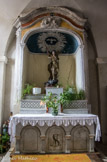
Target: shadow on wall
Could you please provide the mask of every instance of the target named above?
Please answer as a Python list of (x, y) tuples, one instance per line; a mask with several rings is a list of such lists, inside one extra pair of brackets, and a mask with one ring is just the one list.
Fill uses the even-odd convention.
[(88, 46), (88, 56), (89, 72), (89, 85), (90, 97), (89, 101), (90, 100), (89, 102), (91, 103), (91, 107), (92, 113), (99, 115), (100, 118), (100, 101), (99, 96), (100, 98), (99, 87), (99, 83), (98, 68), (96, 62), (96, 58), (98, 57), (96, 45), (93, 34), (91, 28), (91, 26), (88, 22), (85, 27), (85, 29), (87, 33), (88, 37), (87, 36)]

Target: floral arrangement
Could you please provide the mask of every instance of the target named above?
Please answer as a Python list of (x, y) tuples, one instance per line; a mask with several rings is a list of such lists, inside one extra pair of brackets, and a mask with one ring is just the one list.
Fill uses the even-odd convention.
[(61, 94), (60, 97), (56, 96), (56, 95), (51, 93), (50, 91), (48, 94), (48, 95), (45, 96), (42, 101), (44, 105), (45, 103), (48, 108), (52, 108), (53, 109), (52, 113), (53, 115), (57, 115), (58, 113), (58, 107), (60, 104), (64, 104), (66, 102), (65, 98), (61, 97), (63, 96)]

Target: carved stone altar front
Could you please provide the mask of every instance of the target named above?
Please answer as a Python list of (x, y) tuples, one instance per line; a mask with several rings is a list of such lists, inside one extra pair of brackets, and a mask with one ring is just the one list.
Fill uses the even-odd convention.
[(15, 152), (18, 153), (61, 153), (82, 152), (94, 152), (94, 139), (96, 140), (100, 140), (100, 126), (98, 117), (95, 115), (88, 114), (74, 115), (66, 115), (62, 114), (63, 116), (60, 115), (56, 117), (53, 116), (48, 114), (41, 115), (37, 114), (38, 115), (29, 114), (31, 115), (23, 114), (16, 114), (18, 115), (14, 116), (10, 123), (10, 127), (11, 141), (13, 147), (15, 147)]
[(20, 137), (21, 135), (20, 145), (19, 143), (20, 147), (20, 152), (24, 153), (28, 152), (31, 153), (35, 152), (33, 153), (41, 151), (40, 150), (40, 132), (38, 128), (37, 127), (27, 126), (26, 128), (25, 126), (21, 132)]
[(47, 130), (46, 137), (46, 152), (51, 153), (60, 153), (66, 151), (64, 150), (65, 142), (65, 132), (63, 128), (61, 127), (55, 126), (53, 126)]

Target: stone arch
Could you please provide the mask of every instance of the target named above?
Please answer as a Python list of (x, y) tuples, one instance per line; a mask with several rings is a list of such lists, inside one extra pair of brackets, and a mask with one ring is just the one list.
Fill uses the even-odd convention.
[(31, 29), (30, 30), (26, 32), (21, 41), (22, 46), (24, 44), (25, 45), (27, 41), (28, 38), (32, 35), (36, 33), (38, 33), (42, 31), (44, 32), (48, 30), (49, 31), (61, 31), (65, 33), (67, 33), (71, 35), (76, 38), (77, 42), (78, 40), (79, 47), (80, 45), (83, 46), (83, 41), (79, 34), (72, 30), (66, 30), (66, 28), (62, 28), (54, 29), (50, 28), (52, 29), (40, 28), (41, 27), (37, 28)]
[(33, 11), (27, 14), (23, 14), (25, 15), (23, 16), (24, 15), (20, 16), (19, 20), (22, 22), (22, 27), (26, 28), (30, 26), (32, 26), (32, 24), (34, 24), (40, 20), (46, 17), (51, 16), (56, 16), (62, 19), (63, 19), (68, 22), (74, 27), (82, 31), (84, 27), (83, 27), (87, 20), (79, 17), (79, 16), (72, 11), (64, 7), (54, 6), (53, 7), (49, 7), (39, 8), (37, 10), (33, 10)]
[(74, 151), (78, 152), (82, 152), (90, 150), (89, 149), (89, 134), (90, 134), (89, 130), (86, 126), (82, 126), (78, 125), (79, 126), (76, 126), (72, 129), (71, 134), (71, 143), (72, 143), (71, 147), (71, 151), (76, 152)]
[(49, 153), (57, 153), (55, 152), (59, 153), (64, 152), (65, 142), (65, 132), (63, 128), (62, 127), (54, 126), (56, 125), (53, 126), (46, 131), (46, 152)]
[(23, 44), (25, 48), (26, 43), (30, 36), (31, 36), (36, 33), (49, 31), (53, 32), (56, 31), (66, 33), (73, 36), (77, 41), (78, 43), (78, 47), (76, 51), (74, 51), (76, 52), (71, 54), (75, 56), (75, 68), (77, 72), (74, 74), (76, 74), (75, 79), (75, 83), (78, 90), (83, 89), (83, 90), (87, 89), (86, 87), (87, 85), (85, 83), (85, 69), (84, 64), (85, 60), (83, 48), (84, 48), (84, 44), (82, 39), (79, 34), (74, 31), (64, 29), (64, 28), (53, 29), (39, 28), (35, 28), (37, 29), (32, 29), (25, 33), (24, 37), (22, 38), (21, 43), (22, 47), (20, 48), (23, 48), (22, 53), (23, 56), (24, 52)]
[[(79, 68), (79, 71), (76, 75), (76, 79), (75, 77), (77, 88), (80, 89), (85, 89), (85, 77), (83, 73), (84, 73), (84, 65), (83, 67), (84, 61), (83, 46), (83, 41), (79, 34), (74, 31), (64, 29), (64, 28), (53, 29), (37, 28), (36, 29), (32, 29), (27, 32), (26, 33), (23, 38), (22, 37), (21, 44), (23, 49), (22, 52), (22, 56), (24, 52), (23, 44), (25, 48), (26, 43), (30, 36), (31, 36), (36, 33), (38, 33), (42, 31), (43, 32), (49, 31), (54, 32), (54, 31), (66, 33), (73, 36), (77, 41), (78, 43), (78, 47), (76, 51), (74, 51), (76, 52), (71, 54), (74, 55), (76, 59), (76, 67), (77, 71)], [(78, 58), (76, 55), (78, 52), (78, 55), (81, 55), (79, 59)], [(80, 74), (80, 68), (82, 73), (81, 77), (79, 74)], [(81, 85), (78, 84), (79, 81), (80, 81), (82, 83), (80, 83)], [(78, 79), (79, 77), (79, 80)]]
[(22, 129), (20, 135), (20, 145), (19, 149), (20, 147), (20, 152), (23, 153), (35, 153), (39, 151), (40, 149), (40, 130), (35, 126), (36, 127), (28, 125), (23, 128)]
[[(17, 36), (16, 51), (16, 55), (15, 72), (16, 75), (15, 80), (15, 85), (14, 100), (14, 104), (15, 110), (17, 107), (17, 111), (15, 112), (18, 112), (20, 108), (20, 103), (16, 101), (20, 101), (22, 88), (23, 84), (23, 66), (24, 56), (23, 56), (26, 43), (27, 40), (33, 33), (42, 31), (46, 31), (48, 29), (44, 27), (39, 27), (32, 29), (25, 33), (24, 37), (22, 39), (21, 35), (21, 31), (23, 26), (24, 21), (27, 25), (28, 20), (30, 21), (29, 16), (30, 16), (29, 14), (23, 18), (20, 18), (19, 21), (20, 22), (22, 23), (22, 26), (19, 27), (17, 31)], [(75, 63), (76, 61), (76, 75), (75, 80), (76, 86), (78, 90), (82, 89), (85, 90), (87, 86), (85, 82), (85, 75), (86, 74), (87, 76), (87, 69), (85, 74), (84, 62), (85, 62), (84, 52), (83, 47), (84, 49), (84, 41), (77, 32), (73, 31), (70, 28), (69, 30), (65, 28), (57, 27), (59, 28), (53, 28), (55, 29), (49, 27), (48, 30), (53, 31), (60, 31), (71, 34), (74, 38), (75, 37), (78, 42), (79, 46), (77, 51), (76, 52), (77, 55), (76, 56)], [(60, 12), (61, 12), (63, 16), (65, 12), (66, 13), (66, 18), (67, 16), (71, 25), (74, 22), (74, 26), (78, 26), (78, 30), (81, 30), (84, 36), (83, 30), (84, 32), (84, 25), (86, 20), (80, 18), (71, 12), (71, 11), (65, 9), (65, 11), (64, 12), (64, 7), (63, 9), (59, 7)], [(43, 11), (43, 13), (51, 12), (51, 8), (55, 15), (56, 12), (57, 14), (57, 10), (58, 8), (51, 7), (48, 9), (45, 8)], [(30, 18), (33, 18), (38, 15), (39, 15), (41, 10), (37, 10), (37, 12), (31, 14), (35, 14)], [(70, 22), (71, 18), (73, 21), (73, 22)], [(56, 13), (56, 17), (58, 16)], [(71, 13), (69, 16), (70, 11)], [(66, 19), (65, 17), (64, 19)], [(67, 19), (66, 21), (68, 21)], [(18, 73), (18, 77), (17, 75)], [(41, 14), (42, 16), (42, 13)]]

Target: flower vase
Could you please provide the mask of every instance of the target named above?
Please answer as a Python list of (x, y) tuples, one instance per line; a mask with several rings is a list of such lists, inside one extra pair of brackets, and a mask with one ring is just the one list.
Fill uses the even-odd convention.
[(54, 109), (53, 107), (52, 114), (52, 115), (57, 116), (58, 114), (58, 109)]

